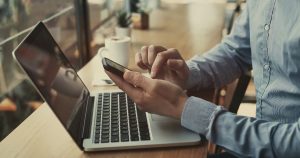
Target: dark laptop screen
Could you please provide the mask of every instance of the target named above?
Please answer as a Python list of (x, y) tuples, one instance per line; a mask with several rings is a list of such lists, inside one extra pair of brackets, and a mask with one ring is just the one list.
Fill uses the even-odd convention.
[(80, 137), (82, 129), (81, 120), (83, 108), (87, 101), (89, 94), (87, 89), (58, 46), (46, 28), (43, 23), (39, 23), (34, 29), (18, 47), (15, 51), (15, 57), (21, 66), (28, 75), (45, 100), (51, 108), (79, 146), (81, 146), (80, 141)]

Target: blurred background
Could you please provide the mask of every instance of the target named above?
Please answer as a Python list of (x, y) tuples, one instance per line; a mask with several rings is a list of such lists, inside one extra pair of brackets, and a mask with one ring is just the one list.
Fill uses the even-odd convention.
[[(13, 50), (32, 29), (37, 22), (43, 21), (73, 66), (77, 71), (87, 63), (96, 53), (98, 49), (104, 45), (104, 39), (109, 36), (113, 35), (118, 21), (116, 14), (119, 10), (124, 10), (130, 12), (142, 12), (147, 11), (149, 14), (152, 10), (159, 9), (164, 9), (161, 4), (168, 3), (191, 3), (194, 1), (201, 1), (205, 2), (208, 0), (62, 0), (53, 0), (49, 1), (45, 0), (0, 0), (0, 141), (4, 138), (25, 119), (36, 109), (43, 103), (43, 100), (31, 84), (25, 75), (13, 59), (12, 54)], [(226, 28), (231, 27), (230, 23), (233, 12), (236, 8), (236, 0), (228, 0), (229, 5), (226, 10), (225, 23)], [(230, 7), (230, 3), (235, 4)]]
[[(11, 52), (31, 30), (34, 25), (39, 21), (43, 20), (47, 26), (51, 33), (75, 68), (78, 70), (87, 62), (92, 55), (87, 53), (88, 49), (92, 49), (90, 45), (86, 45), (87, 41), (83, 34), (90, 33), (89, 40), (92, 40), (92, 35), (96, 32), (98, 37), (97, 42), (101, 44), (103, 37), (108, 36), (112, 31), (109, 26), (112, 20), (111, 16), (118, 5), (116, 5), (117, 1), (111, 0), (86, 0), (84, 5), (83, 1), (66, 0), (62, 1), (58, 0), (0, 0), (0, 141), (12, 130), (37, 108), (40, 106), (43, 101), (39, 95), (34, 89), (24, 74), (13, 60)], [(91, 22), (87, 25), (87, 19), (82, 20), (82, 16), (88, 16)], [(101, 26), (103, 32), (95, 31)], [(88, 26), (90, 30), (85, 30)], [(104, 22), (106, 26), (104, 28)]]
[(27, 0), (0, 0), (0, 141), (4, 138), (38, 107), (43, 103), (43, 99), (39, 95), (29, 81), (26, 76), (15, 62), (12, 56), (12, 51), (32, 29), (37, 22), (44, 21), (48, 29), (76, 70), (78, 70), (88, 62), (95, 54), (98, 48), (104, 45), (104, 39), (114, 33), (114, 26), (116, 22), (115, 12), (121, 9), (129, 10), (131, 4), (143, 3), (147, 7), (151, 8), (152, 3), (147, 0), (82, 0)]

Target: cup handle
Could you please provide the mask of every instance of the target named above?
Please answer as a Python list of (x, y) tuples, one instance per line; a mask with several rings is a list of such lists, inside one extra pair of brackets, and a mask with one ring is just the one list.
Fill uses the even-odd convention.
[(105, 47), (101, 47), (98, 51), (98, 53), (101, 58), (102, 59), (105, 55), (105, 53), (103, 55), (103, 52), (106, 52), (109, 50)]

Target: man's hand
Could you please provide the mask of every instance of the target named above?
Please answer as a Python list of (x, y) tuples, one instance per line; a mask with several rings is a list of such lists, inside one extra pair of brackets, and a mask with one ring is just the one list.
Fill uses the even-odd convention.
[(161, 46), (156, 46), (150, 45), (152, 46), (146, 46), (142, 47), (140, 52), (136, 53), (135, 58), (136, 63), (139, 67), (143, 69), (147, 69), (151, 73), (151, 77), (155, 79), (161, 79), (169, 81), (179, 86), (183, 89), (187, 88), (186, 87), (186, 83), (188, 78), (189, 72), (187, 65), (184, 60), (176, 49), (170, 48), (172, 49), (167, 49)]
[(148, 78), (137, 72), (127, 71), (124, 74), (123, 79), (107, 71), (106, 72), (108, 75), (119, 87), (121, 89), (135, 102), (140, 110), (152, 113), (168, 116), (178, 119), (180, 119), (183, 108), (186, 101), (187, 97), (183, 90), (179, 87), (167, 81), (155, 79)]

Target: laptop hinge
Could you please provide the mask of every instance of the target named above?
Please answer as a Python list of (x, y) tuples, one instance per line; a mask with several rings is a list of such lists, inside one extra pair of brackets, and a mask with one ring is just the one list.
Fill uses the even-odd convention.
[(92, 115), (94, 104), (95, 97), (89, 97), (87, 100), (86, 109), (84, 111), (86, 112), (82, 115), (84, 116), (83, 119), (84, 120), (83, 125), (82, 137), (81, 137), (83, 142), (83, 139), (91, 137), (90, 136), (90, 134), (92, 122)]

